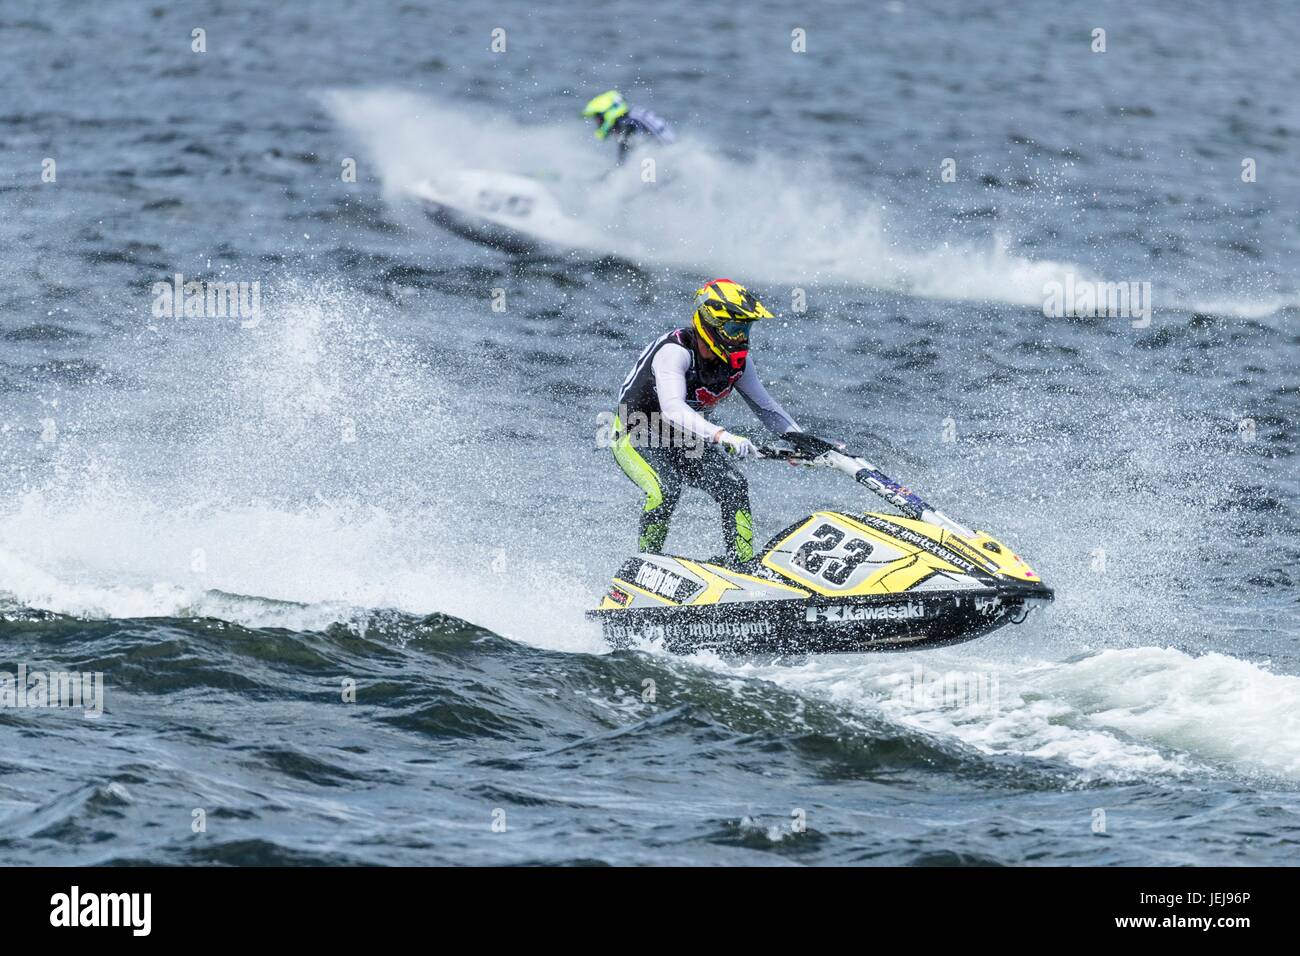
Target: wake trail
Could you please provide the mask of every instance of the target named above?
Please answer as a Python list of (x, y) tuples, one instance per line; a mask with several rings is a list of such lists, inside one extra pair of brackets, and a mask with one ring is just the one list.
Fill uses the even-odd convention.
[[(762, 152), (750, 163), (722, 156), (686, 132), (671, 149), (634, 154), (634, 161), (608, 176), (610, 157), (571, 123), (523, 124), (403, 90), (332, 90), (322, 96), (326, 108), (380, 169), (385, 200), (412, 213), (410, 223), (432, 230), (415, 216), (411, 190), (423, 181), (444, 185), (454, 195), (459, 178), (478, 169), (531, 178), (555, 197), (563, 214), (547, 218), (541, 239), (599, 256), (613, 255), (647, 266), (662, 266), (719, 274), (743, 274), (751, 280), (797, 284), (842, 283), (935, 300), (1008, 304), (1042, 310), (1052, 288), (1105, 284), (1109, 278), (1084, 265), (1050, 258), (1035, 259), (1016, 252), (1014, 235), (1003, 231), (980, 243), (939, 237), (929, 246), (909, 246), (895, 238), (900, 224), (887, 221), (874, 197), (842, 181), (825, 158), (812, 153), (795, 159)], [(1160, 277), (1157, 307), (1257, 319), (1300, 307), (1300, 293), (1227, 298), (1178, 291), (1171, 277)], [(639, 162), (647, 156), (655, 161), (652, 182)]]

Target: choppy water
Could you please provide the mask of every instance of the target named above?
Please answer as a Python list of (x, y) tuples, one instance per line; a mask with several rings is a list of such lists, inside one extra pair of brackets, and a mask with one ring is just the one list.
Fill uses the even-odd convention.
[[(0, 857), (6, 862), (1291, 863), (1300, 833), (1300, 661), (1296, 582), (1297, 245), (1298, 27), (1287, 4), (971, 4), (958, 19), (942, 3), (826, 4), (803, 16), (778, 3), (732, 12), (613, 3), (597, 26), (580, 5), (341, 3), (336, 10), (105, 2), (70, 11), (14, 0), (0, 13), (0, 204), (0, 670), (103, 672), (106, 713), (0, 708)], [(782, 315), (757, 342), (763, 376), (803, 423), (852, 442), (955, 516), (1011, 540), (1059, 594), (1048, 614), (963, 647), (901, 655), (750, 661), (607, 650), (581, 616), (633, 539), (637, 494), (594, 442), (596, 422), (643, 343), (684, 318), (695, 285), (716, 273), (747, 281)], [(439, 231), (399, 198), (404, 184), (461, 165), (542, 176), (596, 241), (597, 252), (515, 260)], [(676, 123), (681, 139), (652, 190), (617, 177), (593, 187), (610, 158), (574, 115), (584, 97), (614, 84)], [(262, 283), (262, 321), (154, 318), (151, 286), (176, 274)], [(1152, 322), (1043, 316), (1044, 284), (1069, 276), (1152, 283)], [(853, 486), (755, 464), (752, 477), (760, 536), (815, 507), (857, 504)], [(671, 544), (686, 553), (715, 549), (712, 509), (688, 499)], [(942, 676), (994, 692), (975, 704), (914, 688)], [(793, 27), (807, 30), (807, 54), (789, 51)], [(507, 53), (488, 51), (495, 26), (507, 29)], [(1107, 53), (1089, 51), (1093, 27), (1107, 29)], [(206, 29), (208, 53), (190, 52), (194, 28)]]

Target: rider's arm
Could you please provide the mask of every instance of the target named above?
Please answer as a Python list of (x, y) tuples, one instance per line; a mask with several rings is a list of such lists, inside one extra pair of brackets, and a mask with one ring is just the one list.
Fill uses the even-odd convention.
[(656, 391), (662, 415), (673, 425), (685, 431), (713, 441), (718, 433), (722, 430), (686, 404), (686, 376), (691, 360), (689, 350), (679, 345), (670, 342), (658, 350), (652, 363)]
[(633, 128), (652, 137), (660, 144), (667, 145), (675, 142), (675, 136), (669, 123), (651, 111), (633, 107), (625, 119)]
[(766, 390), (759, 379), (753, 361), (749, 360), (736, 386), (737, 390), (766, 427), (774, 434), (781, 435), (790, 431), (803, 431), (798, 424)]

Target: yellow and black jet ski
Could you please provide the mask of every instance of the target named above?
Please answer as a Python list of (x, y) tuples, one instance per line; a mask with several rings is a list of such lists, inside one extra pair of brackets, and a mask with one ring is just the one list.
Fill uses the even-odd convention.
[(624, 561), (598, 608), (586, 614), (601, 623), (605, 638), (616, 647), (650, 639), (680, 653), (703, 649), (744, 653), (808, 653), (912, 649), (972, 640), (1006, 624), (1022, 622), (1034, 605), (1051, 601), (1054, 593), (1014, 551), (987, 533), (973, 531), (947, 517), (868, 462), (814, 436), (791, 432), (784, 437), (794, 449), (760, 449), (761, 457), (841, 470), (897, 507), (903, 514), (818, 511), (778, 533), (752, 563), (740, 569), (678, 556), (643, 553)]

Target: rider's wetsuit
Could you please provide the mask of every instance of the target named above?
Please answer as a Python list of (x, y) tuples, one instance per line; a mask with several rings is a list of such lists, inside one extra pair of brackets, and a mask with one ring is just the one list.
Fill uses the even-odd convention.
[(647, 495), (640, 521), (639, 550), (660, 553), (684, 485), (701, 488), (721, 506), (724, 540), (730, 561), (745, 562), (754, 558), (752, 523), (746, 479), (712, 440), (720, 429), (701, 415), (736, 389), (768, 429), (778, 435), (801, 429), (760, 383), (752, 361), (746, 360), (740, 370), (700, 356), (693, 327), (668, 332), (646, 348), (621, 387), (613, 453), (622, 470)]
[(667, 122), (651, 111), (634, 107), (614, 122), (610, 129), (618, 146), (618, 164), (622, 164), (631, 148), (634, 140), (638, 135), (647, 136), (664, 145), (671, 144), (676, 138)]

